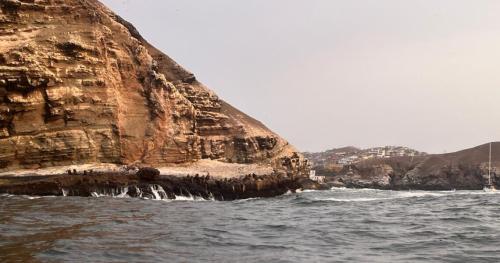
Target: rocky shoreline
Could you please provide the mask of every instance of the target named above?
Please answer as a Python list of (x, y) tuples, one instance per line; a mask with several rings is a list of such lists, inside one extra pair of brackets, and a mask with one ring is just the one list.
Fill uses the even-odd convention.
[(3, 177), (0, 186), (0, 194), (43, 196), (78, 196), (85, 197), (110, 196), (155, 199), (176, 199), (184, 197), (225, 201), (261, 197), (272, 197), (282, 195), (288, 192), (294, 192), (305, 187), (314, 189), (320, 186), (305, 178), (295, 178), (279, 174), (261, 175), (248, 175), (236, 178), (213, 178), (209, 176), (186, 176), (160, 175), (157, 169), (142, 169), (135, 173), (120, 172), (108, 172), (77, 174), (66, 174), (46, 176), (20, 177)]
[[(329, 176), (328, 180), (328, 185), (335, 187), (358, 188), (368, 188), (386, 190), (435, 190), (439, 191), (444, 190), (482, 190), (488, 182), (487, 171), (479, 165), (470, 165), (460, 164), (436, 166), (432, 170), (422, 164), (416, 165), (410, 165), (402, 159), (384, 160), (385, 163), (369, 163), (354, 165), (345, 168), (341, 175)], [(500, 180), (496, 172), (491, 173), (492, 184), (498, 188), (497, 184)]]
[[(453, 182), (447, 179), (432, 175), (427, 178), (419, 178), (413, 182), (401, 182), (406, 179), (396, 175), (396, 176), (386, 178), (378, 177), (373, 177), (369, 178), (358, 176), (347, 178), (349, 177), (337, 177), (328, 183), (326, 184), (332, 187), (341, 187), (359, 189), (365, 188), (368, 189), (389, 190), (402, 191), (414, 190), (435, 191), (466, 190), (483, 190), (488, 181), (478, 176), (470, 176), (470, 181), (466, 182)], [(500, 186), (496, 182), (493, 182), (493, 185), (497, 190)]]
[(492, 142), (456, 152), (441, 154), (432, 154), (421, 156), (403, 156), (387, 158), (373, 158), (337, 167), (329, 163), (323, 166), (311, 167), (317, 171), (317, 175), (324, 176), (328, 185), (336, 187), (359, 188), (368, 188), (388, 190), (482, 190), (490, 181), (495, 187), (500, 187), (500, 153), (500, 142)]
[[(402, 160), (386, 160), (385, 163), (352, 165), (344, 170), (341, 175), (331, 176), (328, 179), (328, 184), (336, 187), (359, 188), (369, 188), (387, 190), (481, 190), (488, 184), (487, 169), (478, 164), (439, 164), (432, 167), (428, 164), (429, 160), (426, 160), (416, 165), (410, 165)], [(495, 172), (491, 172), (491, 178), (492, 184), (498, 188), (500, 180), (499, 175)]]

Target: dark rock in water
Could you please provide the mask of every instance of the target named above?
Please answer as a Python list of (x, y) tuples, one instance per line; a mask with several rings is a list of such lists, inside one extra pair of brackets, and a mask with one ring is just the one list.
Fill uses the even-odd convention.
[(325, 184), (321, 184), (308, 178), (300, 178), (298, 181), (298, 182), (301, 186), (303, 189), (314, 190), (327, 190), (331, 188), (329, 186)]
[(256, 180), (251, 180), (243, 178), (217, 179), (204, 177), (204, 180), (193, 180), (189, 177), (181, 177), (165, 175), (160, 177), (156, 169), (152, 168), (146, 168), (136, 174), (122, 173), (95, 173), (88, 175), (58, 175), (25, 179), (21, 177), (11, 177), (8, 184), (0, 185), (0, 193), (5, 193), (17, 195), (32, 195), (43, 196), (52, 195), (59, 196), (63, 195), (72, 196), (125, 196), (154, 199), (174, 199), (178, 196), (196, 197), (205, 199), (230, 200), (260, 197), (271, 197), (284, 194), (289, 191), (293, 192), (300, 188), (317, 189), (313, 182), (303, 178), (295, 179), (274, 174), (258, 176)]
[(138, 177), (144, 180), (151, 181), (158, 179), (159, 175), (160, 175), (160, 171), (157, 169), (149, 167), (144, 167), (146, 168), (140, 168), (137, 174)]

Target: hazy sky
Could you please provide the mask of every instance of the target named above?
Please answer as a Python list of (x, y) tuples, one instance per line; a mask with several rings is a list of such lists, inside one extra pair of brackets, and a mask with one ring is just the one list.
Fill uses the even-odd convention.
[(146, 39), (195, 74), (198, 79), (217, 92), (219, 96), (250, 115), (261, 121), (302, 150), (316, 151), (348, 145), (364, 147), (387, 145), (403, 145), (434, 153), (448, 152), (500, 139), (500, 0), (414, 0), (410, 1), (394, 0), (196, 0), (103, 0), (109, 7), (136, 26)]

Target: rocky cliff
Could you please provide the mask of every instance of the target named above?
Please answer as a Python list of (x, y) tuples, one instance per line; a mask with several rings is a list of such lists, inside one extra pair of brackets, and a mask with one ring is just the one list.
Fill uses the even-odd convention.
[(115, 163), (124, 164), (139, 163), (156, 166), (193, 162), (202, 159), (211, 159), (224, 162), (243, 163), (259, 163), (276, 166), (297, 166), (299, 155), (293, 158), (295, 150), (284, 140), (260, 123), (231, 106), (197, 80), (194, 75), (183, 68), (169, 57), (146, 42), (132, 25), (122, 19), (96, 0), (0, 0), (0, 172), (23, 168), (33, 168), (86, 163)]

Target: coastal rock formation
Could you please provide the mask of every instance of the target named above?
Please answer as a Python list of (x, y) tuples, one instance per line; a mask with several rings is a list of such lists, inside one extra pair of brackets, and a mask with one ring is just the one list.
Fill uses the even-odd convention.
[[(369, 188), (403, 190), (444, 190), (461, 189), (474, 190), (483, 189), (487, 182), (489, 151), (489, 144), (485, 144), (477, 147), (457, 152), (445, 154), (439, 154), (415, 157), (399, 157), (383, 159), (376, 159), (345, 166), (343, 170), (329, 177), (330, 184), (334, 186), (342, 186), (354, 188)], [(500, 142), (492, 143), (492, 183), (498, 187), (500, 184)]]
[(143, 164), (157, 167), (209, 159), (232, 163), (259, 163), (285, 169), (289, 166), (297, 170), (308, 167), (289, 144), (262, 124), (231, 106), (197, 80), (194, 75), (145, 41), (131, 24), (125, 21), (96, 0), (1, 0), (0, 8), (0, 172), (23, 168), (39, 168), (75, 164), (92, 163)]
[(0, 194), (51, 196), (70, 196), (95, 197), (104, 196), (158, 199), (197, 198), (218, 200), (222, 201), (260, 197), (272, 197), (295, 191), (303, 186), (299, 181), (286, 176), (275, 174), (261, 176), (249, 175), (239, 178), (219, 179), (208, 176), (195, 176), (179, 177), (167, 175), (144, 178), (144, 174), (150, 174), (154, 169), (148, 169), (135, 173), (129, 171), (83, 174), (59, 175), (40, 177), (4, 177), (3, 180), (8, 182), (0, 183)]

